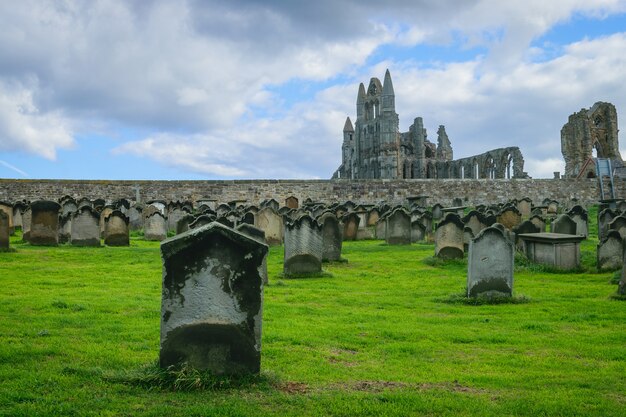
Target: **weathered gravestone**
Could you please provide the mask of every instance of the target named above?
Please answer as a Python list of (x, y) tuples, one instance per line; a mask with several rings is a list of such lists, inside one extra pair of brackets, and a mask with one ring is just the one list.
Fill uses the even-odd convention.
[(537, 233), (541, 232), (539, 228), (535, 224), (529, 220), (525, 220), (513, 230), (515, 236), (514, 240), (517, 250), (523, 253), (525, 251), (524, 242), (518, 237), (520, 234)]
[(387, 244), (392, 245), (405, 245), (411, 243), (411, 219), (409, 214), (403, 208), (395, 208), (386, 218), (387, 225), (386, 226), (386, 234), (385, 239)]
[(285, 223), (284, 246), (284, 275), (288, 277), (293, 276), (321, 273), (322, 268), (323, 246), (322, 228), (317, 221), (306, 214), (290, 222)]
[[(622, 267), (621, 278), (618, 284), (618, 288), (617, 292), (619, 295), (626, 296), (626, 261), (622, 263)], [(624, 256), (625, 261), (626, 260), (626, 256)]]
[[(375, 228), (375, 232), (377, 240), (378, 239), (385, 239), (386, 233), (386, 217), (391, 213), (387, 212), (380, 216)], [(346, 240), (345, 237), (344, 240)]]
[[(209, 224), (215, 221), (216, 221), (216, 217), (211, 215), (203, 214), (201, 215), (196, 217), (189, 223), (188, 224), (188, 229), (195, 229)], [(183, 230), (183, 232), (185, 231), (187, 230)]]
[(568, 234), (572, 235), (576, 235), (577, 227), (576, 223), (572, 220), (570, 216), (566, 214), (562, 214), (557, 217), (552, 223), (551, 228), (552, 233)]
[(176, 234), (180, 234), (185, 232), (190, 229), (189, 225), (197, 218), (192, 214), (187, 214), (181, 218), (177, 223), (176, 230)]
[[(266, 245), (265, 233), (261, 230), (248, 223), (240, 223), (235, 230), (255, 240), (264, 245)], [(263, 284), (268, 284), (269, 280), (267, 268), (267, 255), (263, 257), (261, 268), (261, 272), (262, 280)]]
[(13, 217), (13, 206), (11, 203), (0, 201), (0, 211), (1, 211), (6, 214), (6, 215), (8, 219), (9, 229), (9, 234), (13, 234), (14, 230)]
[(598, 214), (597, 222), (598, 228), (598, 239), (601, 240), (605, 237), (609, 230), (609, 223), (619, 214), (612, 210), (607, 208), (608, 209), (601, 210)]
[(70, 243), (75, 246), (100, 246), (100, 236), (101, 236), (99, 223), (100, 217), (96, 210), (88, 206), (82, 206), (79, 210), (72, 215)]
[(158, 210), (156, 210), (151, 212), (144, 220), (144, 239), (148, 241), (161, 241), (167, 238), (167, 221), (163, 214)]
[(255, 216), (253, 212), (249, 211), (245, 213), (244, 213), (239, 220), (238, 224), (243, 223), (245, 223), (254, 226), (255, 222)]
[(626, 217), (622, 215), (616, 217), (609, 223), (608, 228), (610, 230), (615, 230), (619, 232), (622, 238), (622, 239), (626, 239)]
[(526, 197), (517, 202), (517, 208), (518, 210), (521, 214), (523, 218), (527, 218), (530, 217), (532, 209), (532, 201), (530, 198)]
[(177, 225), (179, 220), (189, 213), (187, 210), (182, 207), (180, 203), (176, 204), (172, 204), (168, 209), (168, 213), (167, 215), (168, 221), (168, 231), (177, 231)]
[(0, 210), (0, 251), (9, 249), (10, 240), (10, 236), (9, 217), (5, 212)]
[(431, 211), (432, 215), (432, 218), (435, 220), (440, 220), (443, 216), (443, 207), (441, 204), (437, 203), (434, 205), (433, 206)]
[(54, 201), (41, 200), (31, 203), (30, 207), (31, 211), (31, 224), (29, 236), (29, 242), (33, 245), (50, 246), (54, 246), (58, 245), (58, 214), (60, 209), (60, 205)]
[(342, 232), (343, 226), (332, 212), (327, 212), (318, 218), (318, 223), (322, 225), (322, 236), (323, 242), (322, 261), (339, 261), (341, 258), (342, 243), (343, 239)]
[(513, 245), (500, 229), (496, 227), (490, 227), (485, 229), (470, 242), (468, 261), (467, 290), (468, 297), (501, 295), (512, 296), (513, 286), (514, 254)]
[(427, 239), (426, 230), (424, 226), (420, 221), (418, 218), (417, 220), (415, 220), (411, 221), (411, 241), (412, 243), (425, 241)]
[(105, 219), (104, 243), (109, 246), (128, 246), (130, 242), (129, 237), (129, 218), (121, 210), (115, 210)]
[(186, 364), (196, 369), (210, 371), (215, 374), (237, 374), (256, 373), (260, 372), (263, 286), (262, 265), (269, 248), (260, 242), (221, 224), (215, 222), (168, 239), (161, 243), (161, 253), (163, 260), (163, 277), (161, 315), (160, 366), (164, 368)]
[(143, 207), (140, 205), (132, 205), (127, 211), (127, 215), (129, 218), (129, 229), (132, 231), (136, 231), (142, 229), (143, 225)]
[(465, 226), (470, 228), (476, 237), (481, 231), (489, 226), (487, 218), (480, 212), (476, 210), (472, 210), (462, 219)]
[(344, 225), (343, 236), (343, 241), (352, 240), (356, 240), (359, 226), (360, 222), (360, 218), (357, 214), (353, 212), (349, 212), (343, 217), (342, 221)]
[(266, 240), (269, 245), (279, 245), (283, 242), (284, 224), (282, 216), (278, 214), (275, 210), (269, 207), (265, 207), (256, 213), (255, 226), (265, 232)]
[(13, 224), (15, 229), (19, 229), (23, 231), (23, 214), (27, 207), (23, 202), (18, 202), (13, 205)]
[(507, 206), (496, 216), (496, 221), (501, 224), (507, 229), (512, 230), (521, 223), (521, 219), (522, 215), (516, 208), (511, 206)]
[(101, 237), (104, 237), (105, 225), (105, 219), (115, 210), (115, 206), (111, 205), (113, 204), (109, 204), (104, 206), (102, 210), (100, 212), (99, 222), (100, 234)]
[(622, 260), (624, 249), (624, 242), (618, 231), (610, 230), (602, 241), (597, 244), (597, 268), (601, 271), (618, 269), (622, 267), (623, 259)]
[(59, 214), (59, 221), (58, 240), (59, 244), (64, 244), (70, 242), (71, 238), (71, 229), (73, 212), (69, 212), (66, 214)]
[(530, 217), (529, 221), (533, 223), (539, 230), (540, 234), (541, 233), (546, 231), (546, 222), (544, 218), (538, 215), (534, 215)]
[(289, 208), (296, 209), (298, 209), (299, 205), (299, 203), (298, 199), (294, 196), (290, 196), (286, 198), (285, 202), (285, 206)]
[(452, 259), (463, 258), (464, 252), (464, 224), (458, 215), (450, 213), (436, 226), (435, 237), (435, 256), (445, 259)]
[(63, 216), (67, 216), (68, 214), (72, 214), (78, 210), (78, 205), (76, 201), (72, 198), (70, 198), (63, 201), (61, 209), (61, 215)]
[(471, 228), (470, 228), (466, 226), (464, 227), (463, 236), (463, 240), (464, 252), (466, 253), (468, 252), (470, 243), (475, 236)]
[(24, 241), (28, 242), (30, 238), (30, 234), (32, 219), (32, 211), (29, 204), (25, 209), (22, 214), (22, 229), (23, 233), (22, 237), (23, 241)]

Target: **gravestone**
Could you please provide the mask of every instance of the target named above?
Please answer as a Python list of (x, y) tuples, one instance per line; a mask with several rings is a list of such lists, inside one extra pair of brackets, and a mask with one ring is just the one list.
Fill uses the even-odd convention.
[(597, 267), (599, 271), (609, 270), (613, 270), (621, 268), (623, 263), (624, 242), (618, 231), (614, 230), (610, 230), (602, 241), (597, 244)]
[(469, 245), (471, 241), (475, 236), (471, 228), (470, 228), (466, 226), (464, 228), (464, 235), (463, 240), (464, 252), (467, 253), (469, 249)]
[(622, 239), (626, 239), (626, 217), (622, 215), (620, 215), (616, 217), (609, 223), (608, 228), (610, 230), (614, 230), (618, 231), (622, 238)]
[(426, 230), (423, 224), (418, 219), (411, 222), (411, 243), (426, 241), (427, 237), (426, 232)]
[(24, 241), (28, 242), (30, 238), (30, 234), (32, 219), (32, 211), (29, 204), (25, 209), (22, 214), (22, 229), (23, 233), (22, 237), (23, 241)]
[(280, 206), (279, 202), (273, 198), (272, 198), (268, 200), (265, 200), (260, 204), (261, 208), (271, 208), (272, 210), (276, 212), (279, 210)]
[(129, 218), (129, 229), (132, 231), (137, 231), (143, 228), (143, 222), (144, 224), (143, 215), (143, 207), (140, 205), (134, 205), (129, 208), (126, 213)]
[(532, 206), (532, 201), (530, 198), (526, 197), (517, 202), (517, 208), (523, 218), (528, 218), (531, 216)]
[(411, 219), (409, 214), (402, 208), (397, 208), (386, 217), (387, 226), (386, 224), (386, 234), (385, 239), (387, 244), (392, 245), (405, 245), (411, 243)]
[[(266, 245), (265, 233), (261, 230), (250, 224), (246, 223), (240, 223), (235, 230), (255, 240), (264, 245)], [(263, 258), (261, 267), (261, 271), (262, 281), (264, 285), (268, 284), (269, 280), (267, 268), (267, 254)]]
[(58, 246), (58, 214), (61, 208), (59, 204), (53, 201), (40, 200), (32, 203), (30, 207), (31, 213), (30, 231), (28, 240), (32, 245), (45, 246)]
[(379, 239), (385, 239), (386, 233), (386, 218), (389, 213), (384, 213), (379, 219), (376, 225), (375, 230), (376, 238)]
[(445, 259), (458, 259), (463, 258), (464, 252), (464, 225), (459, 216), (453, 213), (449, 213), (436, 227), (435, 236), (435, 256)]
[(77, 203), (77, 209), (79, 209), (84, 206), (88, 206), (93, 207), (93, 203), (92, 202), (89, 198), (85, 197), (83, 197), (79, 199)]
[(181, 218), (178, 222), (176, 228), (176, 234), (180, 234), (185, 232), (190, 229), (189, 225), (197, 218), (192, 214), (187, 214)]
[(507, 206), (496, 216), (496, 221), (501, 224), (507, 229), (512, 230), (521, 223), (522, 214), (516, 208), (511, 206)]
[(13, 224), (15, 229), (19, 229), (23, 231), (23, 214), (27, 207), (23, 202), (18, 202), (13, 205)]
[(314, 274), (321, 273), (322, 268), (323, 246), (322, 228), (316, 221), (307, 215), (303, 215), (292, 222), (285, 223), (284, 246), (284, 274), (286, 277), (295, 276), (303, 274)]
[(215, 221), (216, 221), (216, 217), (211, 215), (203, 214), (201, 215), (193, 218), (193, 220), (188, 223), (188, 229), (195, 229), (209, 224)]
[(468, 258), (467, 293), (468, 297), (501, 295), (512, 296), (513, 288), (514, 253), (513, 245), (500, 229), (496, 227), (490, 227), (485, 229), (470, 242)]
[(481, 212), (474, 210), (472, 210), (462, 219), (464, 224), (472, 230), (474, 236), (477, 236), (481, 231), (489, 226), (488, 222), (485, 216)]
[(524, 243), (518, 236), (521, 234), (536, 233), (540, 233), (541, 231), (534, 223), (529, 220), (525, 220), (516, 227), (513, 231), (515, 235), (514, 242), (515, 240), (516, 249), (520, 252), (524, 253), (525, 250)]
[(105, 220), (104, 243), (108, 246), (128, 246), (130, 242), (129, 235), (129, 218), (120, 210), (117, 209), (112, 212), (109, 215)]
[(8, 221), (10, 234), (13, 234), (14, 229), (13, 220), (13, 206), (11, 203), (0, 201), (0, 211), (1, 211), (6, 214)]
[(91, 206), (82, 206), (77, 212), (72, 213), (70, 243), (74, 246), (100, 246), (100, 237), (101, 235), (99, 222), (100, 216), (95, 209), (91, 208)]
[(58, 240), (59, 244), (69, 243), (71, 239), (71, 230), (73, 212), (69, 212), (63, 216), (63, 214), (59, 215), (59, 221)]
[(327, 212), (318, 219), (318, 223), (322, 225), (322, 236), (323, 242), (322, 261), (339, 261), (341, 257), (342, 244), (343, 238), (342, 234), (343, 226), (332, 212)]
[(534, 215), (530, 217), (529, 221), (531, 222), (538, 228), (540, 233), (542, 233), (546, 231), (546, 222), (544, 218), (538, 215)]
[(571, 217), (566, 214), (560, 214), (552, 223), (551, 228), (551, 232), (554, 233), (567, 234), (576, 235), (577, 227), (576, 223), (571, 219)]
[(360, 222), (360, 218), (357, 214), (353, 212), (349, 212), (348, 214), (344, 215), (342, 221), (344, 225), (343, 236), (343, 241), (352, 240), (356, 240), (359, 226)]
[(370, 209), (368, 213), (367, 220), (367, 226), (369, 227), (373, 227), (375, 230), (375, 227), (380, 217), (380, 213), (379, 209), (374, 207), (375, 208)]
[(443, 207), (441, 204), (437, 203), (434, 205), (433, 206), (431, 211), (433, 220), (436, 220), (434, 221), (440, 220), (443, 216)]
[(289, 208), (296, 209), (300, 208), (299, 207), (299, 203), (298, 199), (294, 196), (290, 196), (286, 198), (285, 202), (285, 206)]
[(609, 223), (619, 214), (612, 210), (607, 208), (608, 209), (601, 210), (598, 214), (597, 224), (598, 226), (598, 239), (601, 240), (605, 237), (609, 230)]
[(241, 216), (239, 223), (245, 223), (254, 226), (255, 222), (255, 216), (253, 212), (249, 211), (248, 211)]
[(283, 241), (284, 225), (283, 218), (273, 209), (269, 207), (265, 207), (256, 214), (256, 227), (264, 231), (268, 245), (280, 245)]
[(104, 238), (105, 226), (105, 220), (115, 209), (115, 207), (111, 204), (109, 204), (104, 206), (102, 210), (101, 209), (99, 218), (100, 236)]
[(159, 363), (162, 368), (186, 364), (197, 370), (207, 370), (216, 375), (224, 374), (229, 375), (256, 373), (260, 372), (263, 287), (262, 265), (268, 251), (266, 244), (215, 222), (168, 239), (161, 243), (161, 254), (163, 262), (160, 351)]
[(0, 210), (0, 251), (5, 251), (9, 249), (10, 241), (10, 236), (9, 217), (4, 211)]
[(433, 217), (431, 212), (427, 211), (426, 211), (419, 216), (418, 220), (424, 225), (425, 233), (426, 233), (425, 237), (426, 241), (431, 242), (434, 240), (433, 229)]
[(189, 213), (179, 205), (172, 205), (169, 209), (167, 214), (168, 224), (168, 231), (177, 231), (177, 225), (179, 220)]
[(558, 202), (554, 200), (551, 200), (544, 204), (547, 206), (547, 213), (550, 214), (557, 214), (558, 210), (559, 204)]
[(572, 220), (576, 223), (576, 232), (575, 234), (583, 236), (588, 237), (588, 217), (587, 213), (570, 213), (569, 215)]
[(158, 210), (154, 210), (149, 216), (145, 217), (144, 224), (144, 239), (148, 241), (162, 241), (167, 238), (167, 221), (163, 214)]
[(76, 201), (72, 198), (71, 198), (64, 200), (61, 206), (61, 215), (63, 216), (67, 216), (68, 214), (72, 214), (78, 210), (78, 205)]

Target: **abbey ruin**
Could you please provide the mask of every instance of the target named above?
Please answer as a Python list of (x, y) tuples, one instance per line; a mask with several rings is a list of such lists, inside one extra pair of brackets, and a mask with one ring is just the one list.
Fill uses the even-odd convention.
[(519, 147), (508, 147), (491, 150), (479, 155), (453, 160), (453, 150), (444, 126), (440, 125), (437, 134), (437, 144), (430, 142), (421, 117), (416, 117), (408, 132), (399, 132), (399, 117), (395, 110), (395, 94), (389, 70), (387, 70), (382, 85), (378, 78), (371, 78), (367, 92), (362, 82), (359, 86), (356, 105), (357, 109), (357, 117), (354, 126), (348, 116), (343, 129), (342, 163), (333, 175), (332, 179), (470, 179), (529, 178), (523, 170), (524, 160)]
[(564, 176), (568, 178), (593, 178), (597, 177), (595, 158), (609, 159), (613, 169), (623, 167), (623, 162), (619, 150), (617, 112), (613, 104), (605, 102), (596, 102), (590, 109), (582, 109), (578, 112), (570, 115), (567, 122), (561, 130), (561, 150), (566, 164)]

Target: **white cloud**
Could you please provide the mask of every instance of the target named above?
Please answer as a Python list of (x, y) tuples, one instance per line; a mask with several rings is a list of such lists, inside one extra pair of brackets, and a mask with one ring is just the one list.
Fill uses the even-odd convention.
[[(71, 148), (74, 144), (70, 124), (60, 112), (41, 112), (34, 103), (32, 90), (20, 85), (7, 86), (0, 83), (0, 151), (21, 151), (30, 152), (51, 160), (55, 160), (57, 148)], [(4, 165), (12, 168), (5, 163)]]

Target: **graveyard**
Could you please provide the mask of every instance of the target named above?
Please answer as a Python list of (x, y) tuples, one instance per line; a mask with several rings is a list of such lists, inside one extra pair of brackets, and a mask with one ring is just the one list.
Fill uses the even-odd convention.
[[(284, 245), (270, 245), (263, 297), (262, 349), (259, 374), (217, 377), (188, 367), (169, 371), (159, 367), (159, 328), (163, 271), (160, 242), (149, 239), (144, 233), (131, 232), (129, 246), (79, 245), (39, 246), (23, 242), (19, 231), (10, 237), (10, 249), (0, 253), (0, 274), (3, 284), (0, 313), (0, 414), (15, 416), (50, 415), (165, 415), (292, 416), (521, 415), (557, 415), (622, 416), (626, 407), (626, 311), (624, 302), (616, 293), (619, 268), (614, 266), (599, 272), (597, 266), (598, 207), (589, 208), (588, 239), (580, 241), (580, 266), (572, 271), (536, 264), (516, 252), (512, 297), (496, 302), (467, 298), (468, 256), (435, 257), (435, 243), (425, 241), (424, 232), (410, 245), (405, 235), (399, 244), (382, 239), (344, 240), (340, 248), (341, 260), (322, 263), (322, 272), (303, 278), (288, 278)], [(479, 224), (482, 217), (474, 214), (469, 224)]]

